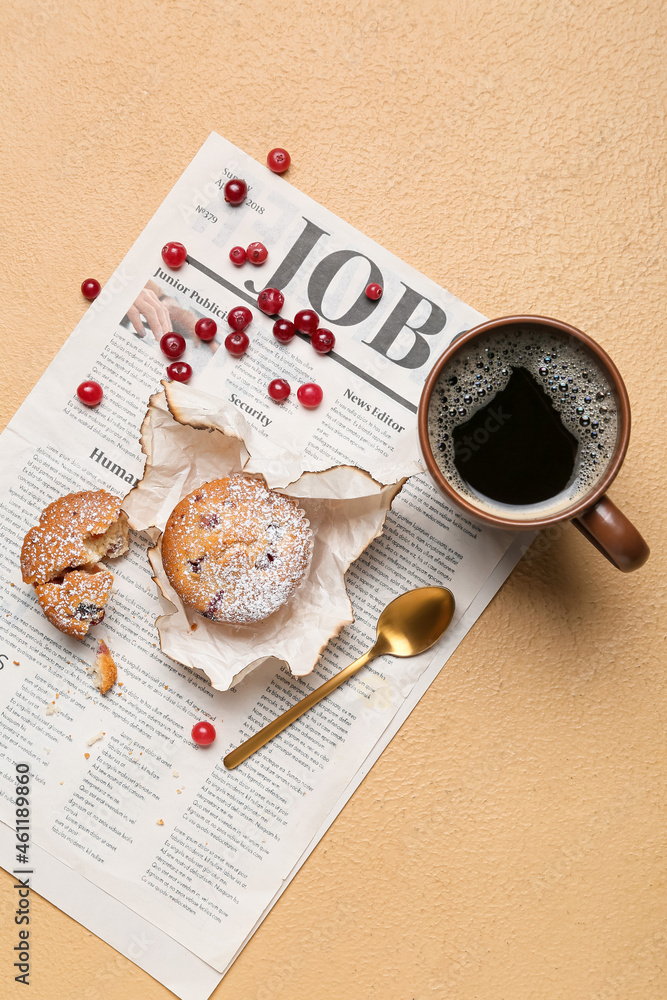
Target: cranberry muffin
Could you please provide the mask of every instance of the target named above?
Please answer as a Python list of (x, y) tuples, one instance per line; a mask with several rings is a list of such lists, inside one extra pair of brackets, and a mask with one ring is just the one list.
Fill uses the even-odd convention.
[(214, 621), (240, 625), (262, 621), (287, 602), (307, 574), (312, 551), (312, 536), (307, 519), (294, 500), (269, 490), (262, 481), (241, 475), (234, 475), (204, 484), (181, 500), (169, 517), (162, 538), (162, 561), (169, 581), (183, 602), (200, 614)]
[(23, 581), (33, 584), (38, 600), (48, 620), (63, 633), (82, 640), (90, 627), (102, 621), (113, 582), (113, 574), (98, 561), (103, 558), (115, 558), (126, 552), (129, 545), (129, 531), (126, 514), (120, 509), (121, 499), (103, 490), (67, 494), (47, 506), (41, 514), (39, 524), (28, 531), (23, 543), (20, 559)]

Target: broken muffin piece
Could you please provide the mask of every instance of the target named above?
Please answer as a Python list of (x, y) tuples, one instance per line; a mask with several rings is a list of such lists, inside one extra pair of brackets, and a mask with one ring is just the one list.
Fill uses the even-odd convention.
[(93, 678), (94, 682), (101, 694), (105, 694), (115, 684), (117, 677), (117, 669), (109, 648), (103, 640), (100, 640), (97, 655), (93, 665)]
[(104, 608), (110, 595), (113, 583), (113, 574), (100, 564), (70, 571), (45, 583), (33, 586), (39, 602), (47, 619), (58, 629), (68, 635), (81, 639), (85, 636), (90, 626), (100, 623), (104, 617)]
[(70, 570), (97, 563), (102, 558), (114, 558), (126, 552), (129, 546), (127, 517), (121, 509), (121, 499), (103, 490), (69, 494), (48, 505), (40, 516), (40, 524), (30, 529), (25, 537), (21, 553), (21, 567), (24, 583), (42, 584)]
[(25, 537), (21, 553), (21, 568), (24, 582), (33, 584), (39, 601), (48, 620), (58, 629), (77, 638), (83, 638), (91, 625), (99, 623), (104, 618), (104, 607), (110, 595), (114, 575), (98, 562), (103, 558), (117, 558), (129, 549), (129, 535), (127, 517), (120, 508), (121, 499), (103, 490), (69, 494), (48, 505), (40, 516), (40, 524), (29, 530)]

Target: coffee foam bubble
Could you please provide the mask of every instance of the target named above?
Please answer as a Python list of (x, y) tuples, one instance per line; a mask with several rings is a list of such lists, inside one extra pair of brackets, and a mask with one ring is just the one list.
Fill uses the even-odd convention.
[[(537, 325), (521, 324), (482, 335), (458, 351), (446, 365), (433, 389), (428, 412), (428, 430), (433, 454), (442, 473), (456, 491), (482, 509), (518, 520), (546, 516), (567, 508), (594, 488), (604, 474), (614, 454), (618, 432), (618, 401), (609, 381), (594, 355), (577, 339)], [(549, 396), (565, 427), (578, 441), (578, 452), (572, 480), (560, 494), (542, 503), (528, 506), (509, 506), (479, 495), (461, 477), (455, 465), (452, 432), (455, 427), (468, 421), (478, 411), (489, 405), (497, 394), (506, 388), (515, 368), (524, 368)]]

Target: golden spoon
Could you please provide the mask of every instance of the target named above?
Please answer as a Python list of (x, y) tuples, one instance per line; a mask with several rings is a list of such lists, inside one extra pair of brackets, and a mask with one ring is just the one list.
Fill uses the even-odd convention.
[(225, 757), (224, 764), (227, 769), (233, 769), (248, 758), (373, 659), (382, 655), (409, 657), (423, 652), (432, 646), (443, 634), (451, 623), (455, 607), (454, 597), (449, 590), (439, 587), (424, 587), (407, 592), (392, 601), (381, 613), (377, 627), (377, 639), (372, 648), (259, 731)]

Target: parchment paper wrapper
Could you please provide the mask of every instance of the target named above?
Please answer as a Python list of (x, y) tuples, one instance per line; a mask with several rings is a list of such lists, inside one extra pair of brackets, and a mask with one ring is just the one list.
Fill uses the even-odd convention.
[[(165, 613), (156, 620), (162, 651), (183, 665), (203, 671), (217, 690), (227, 690), (268, 659), (286, 663), (295, 676), (309, 674), (327, 642), (354, 619), (343, 576), (350, 565), (382, 531), (387, 512), (406, 479), (383, 486), (361, 469), (341, 465), (326, 471), (301, 474), (302, 456), (281, 451), (251, 428), (237, 408), (217, 398), (178, 383), (163, 383), (166, 390), (151, 397), (140, 439), (147, 460), (143, 479), (126, 497), (123, 505), (135, 530), (152, 532), (157, 545), (148, 552)], [(162, 567), (159, 539), (174, 505), (204, 482), (249, 470), (264, 477), (267, 486), (296, 499), (309, 520), (313, 534), (313, 554), (308, 576), (289, 601), (263, 622), (242, 626), (211, 622), (184, 605), (171, 586)]]

